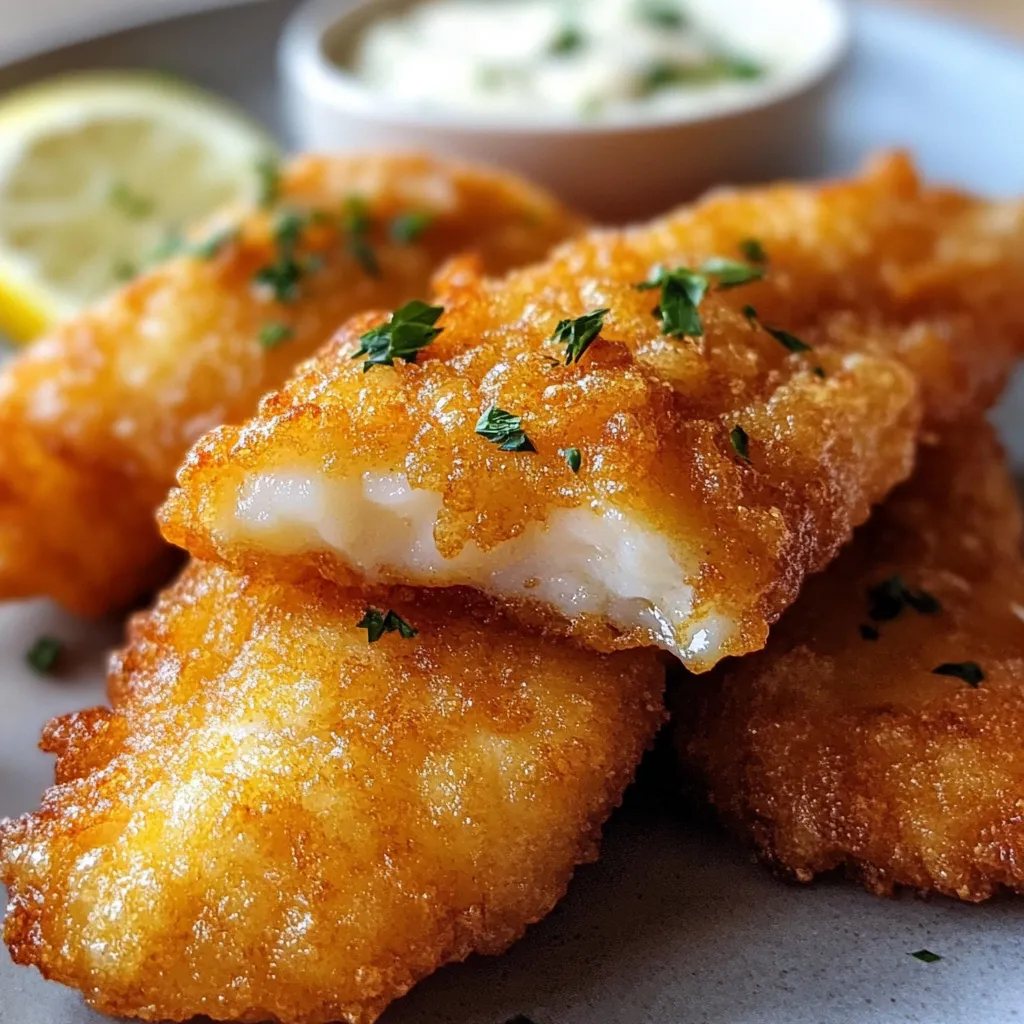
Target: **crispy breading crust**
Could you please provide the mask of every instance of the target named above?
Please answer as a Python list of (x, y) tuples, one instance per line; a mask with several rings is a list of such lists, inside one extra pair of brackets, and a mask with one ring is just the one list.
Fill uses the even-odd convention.
[[(717, 607), (739, 625), (722, 648), (704, 651), (688, 637), (677, 638), (689, 668), (705, 671), (724, 654), (740, 654), (763, 647), (769, 626), (795, 597), (806, 573), (824, 568), (877, 501), (909, 474), (921, 415), (938, 422), (991, 402), (1024, 335), (1024, 229), (1016, 215), (954, 193), (923, 189), (907, 161), (893, 156), (857, 180), (824, 186), (784, 185), (721, 195), (644, 227), (591, 235), (563, 246), (545, 263), (492, 283), (469, 274), (450, 274), (439, 289), (443, 332), (414, 364), (363, 370), (350, 357), (359, 335), (385, 315), (360, 316), (278, 393), (268, 396), (248, 426), (215, 429), (194, 447), (161, 514), (165, 537), (205, 559), (220, 559), (249, 571), (300, 576), (318, 572), (351, 583), (354, 569), (332, 551), (272, 557), (259, 543), (233, 539), (222, 532), (246, 478), (299, 464), (330, 478), (356, 479), (364, 472), (405, 473), (412, 486), (444, 496), (433, 534), (442, 555), (450, 558), (472, 543), (488, 551), (561, 508), (613, 507), (667, 538), (680, 565), (695, 563), (696, 612)], [(696, 266), (710, 256), (738, 256), (741, 240), (756, 235), (770, 256), (767, 281), (709, 294), (702, 304), (703, 338), (665, 338), (651, 312), (656, 298), (635, 288), (657, 264)], [(577, 365), (559, 365), (565, 351), (548, 342), (557, 321), (609, 306), (603, 334)], [(537, 453), (505, 452), (473, 432), (479, 414), (493, 403), (520, 416)], [(645, 628), (618, 635), (607, 621), (582, 615), (569, 626), (581, 640), (602, 649), (649, 643), (656, 638)], [(815, 350), (794, 354), (743, 315), (751, 303), (764, 323), (794, 332)], [(749, 466), (733, 451), (729, 431), (739, 423), (749, 436)], [(383, 582), (426, 583), (384, 564), (373, 569)], [(520, 608), (533, 625), (552, 625), (551, 608)], [(570, 473), (561, 452), (573, 445), (583, 452), (580, 473)]]
[[(827, 572), (812, 581), (773, 632), (766, 650), (709, 679), (693, 680), (675, 693), (676, 744), (684, 763), (707, 788), (722, 820), (781, 872), (804, 882), (821, 872), (841, 867), (875, 893), (891, 895), (897, 885), (979, 901), (1003, 887), (1024, 893), (1024, 566), (1020, 556), (1021, 514), (1014, 487), (988, 426), (965, 422), (925, 449), (916, 476), (896, 493)], [(898, 572), (912, 588), (922, 587), (941, 601), (942, 613), (924, 616), (907, 607), (895, 621), (871, 622), (866, 590)], [(986, 676), (979, 688), (932, 672), (938, 665), (977, 661)], [(860, 638), (860, 624), (876, 627), (881, 636), (876, 642)]]
[(150, 611), (133, 619), (128, 645), (113, 661), (110, 683), (116, 710), (100, 708), (55, 720), (45, 730), (43, 748), (58, 754), (57, 782), (37, 812), (0, 823), (0, 867), (11, 896), (4, 933), (14, 959), (82, 991), (90, 1004), (108, 1014), (179, 1020), (198, 1014), (244, 1021), (369, 1022), (425, 974), (474, 952), (498, 954), (551, 909), (564, 892), (576, 864), (596, 857), (600, 830), (663, 719), (664, 663), (649, 651), (603, 656), (520, 633), (476, 595), (457, 592), (376, 595), (420, 631), (413, 640), (389, 633), (373, 646), (358, 626), (368, 599), (320, 581), (304, 589), (244, 580), (223, 569), (193, 564)]
[[(212, 259), (179, 256), (146, 273), (110, 298), (55, 329), (0, 372), (0, 599), (47, 593), (77, 613), (100, 614), (131, 599), (149, 584), (165, 551), (153, 522), (153, 512), (173, 482), (175, 469), (190, 445), (206, 429), (251, 415), (261, 394), (279, 383), (348, 317), (368, 307), (393, 306), (427, 293), (431, 276), (446, 259), (472, 249), (492, 274), (541, 258), (554, 245), (581, 230), (582, 223), (540, 191), (507, 174), (414, 156), (301, 157), (283, 170), (278, 207), (272, 211), (230, 210), (193, 236), (202, 241), (227, 224), (240, 230)], [(254, 272), (278, 259), (272, 232), (282, 209), (324, 211), (334, 219), (306, 229), (300, 252), (323, 256), (323, 268), (302, 278), (298, 299), (285, 305), (268, 299), (253, 287)], [(351, 252), (351, 237), (336, 224), (350, 197), (361, 197), (373, 222), (368, 238), (381, 269), (372, 277)], [(391, 240), (389, 222), (408, 212), (428, 212), (434, 219), (411, 245)], [(259, 344), (259, 333), (266, 323), (285, 323), (293, 337), (271, 350)]]

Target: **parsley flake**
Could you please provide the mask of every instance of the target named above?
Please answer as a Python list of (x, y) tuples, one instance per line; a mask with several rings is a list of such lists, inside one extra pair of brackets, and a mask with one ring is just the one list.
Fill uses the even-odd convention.
[(600, 334), (608, 308), (601, 308), (575, 319), (564, 319), (559, 322), (549, 341), (566, 345), (567, 351), (565, 364), (577, 363), (592, 343)]
[(738, 246), (739, 251), (743, 254), (746, 259), (752, 263), (760, 264), (764, 264), (768, 263), (768, 256), (760, 240), (753, 238), (749, 238), (741, 241)]
[[(813, 347), (791, 333), (784, 330), (768, 326), (760, 321), (756, 310), (752, 305), (747, 305), (742, 308), (742, 313), (750, 322), (753, 327), (759, 327), (781, 344), (789, 351), (795, 353), (800, 353), (813, 351)], [(822, 369), (818, 376), (825, 376)], [(815, 370), (816, 374), (822, 368), (818, 367)]]
[(237, 228), (227, 227), (215, 232), (207, 238), (195, 244), (191, 250), (192, 254), (201, 259), (212, 260), (229, 244), (236, 239), (238, 233)]
[(638, 12), (640, 18), (655, 28), (667, 29), (673, 31), (678, 31), (686, 27), (688, 20), (680, 6), (668, 0), (647, 0), (640, 4)]
[(713, 278), (718, 288), (723, 290), (744, 285), (764, 278), (766, 272), (763, 268), (739, 261), (721, 257), (714, 257), (707, 260), (701, 265), (700, 270), (703, 274)]
[(379, 262), (370, 242), (370, 235), (373, 225), (367, 202), (362, 196), (352, 195), (346, 201), (342, 222), (342, 226), (347, 235), (347, 252), (357, 261), (368, 276), (380, 277)]
[(582, 462), (582, 456), (579, 448), (575, 447), (569, 447), (560, 452), (565, 459), (568, 466), (574, 474), (578, 474), (580, 470)]
[(397, 217), (391, 222), (389, 232), (392, 239), (396, 242), (407, 245), (416, 242), (432, 224), (434, 220), (434, 214), (424, 211), (411, 211)]
[(942, 606), (938, 599), (923, 589), (913, 589), (908, 587), (901, 575), (895, 574), (868, 589), (869, 609), (868, 614), (871, 619), (877, 622), (891, 621), (899, 616), (906, 606), (923, 615), (935, 615), (942, 611)]
[(863, 640), (870, 641), (878, 641), (880, 638), (880, 633), (877, 628), (869, 624), (861, 624), (859, 627), (860, 635)]
[(132, 280), (139, 272), (139, 268), (137, 264), (129, 259), (119, 258), (112, 265), (111, 272), (115, 280), (123, 283)]
[(110, 202), (126, 217), (137, 220), (146, 218), (153, 213), (155, 204), (153, 199), (137, 192), (124, 182), (117, 182), (112, 187), (110, 193)]
[(908, 605), (921, 615), (938, 615), (942, 610), (941, 602), (931, 594), (923, 589), (914, 590), (907, 588), (904, 592), (904, 599)]
[(564, 26), (552, 40), (548, 47), (548, 52), (555, 56), (564, 56), (580, 50), (585, 44), (585, 38), (581, 30), (574, 26)]
[(292, 328), (286, 324), (279, 322), (271, 322), (262, 326), (259, 333), (258, 340), (261, 347), (265, 349), (272, 349), (289, 340), (294, 336)]
[(699, 313), (699, 305), (713, 283), (720, 290), (730, 289), (764, 278), (764, 269), (723, 257), (712, 257), (704, 262), (697, 271), (682, 266), (671, 270), (657, 266), (649, 279), (634, 286), (641, 291), (661, 288), (661, 301), (654, 311), (661, 322), (663, 333), (672, 337), (703, 336), (703, 326)]
[(362, 619), (356, 624), (356, 628), (367, 630), (368, 643), (374, 643), (380, 640), (386, 633), (398, 632), (403, 639), (411, 639), (417, 635), (418, 631), (394, 611), (389, 609), (386, 613), (368, 606)]
[(985, 679), (985, 674), (979, 665), (971, 660), (959, 663), (944, 663), (933, 669), (933, 674), (958, 678), (973, 688), (977, 688)]
[(499, 446), (500, 451), (533, 452), (537, 450), (522, 429), (522, 418), (492, 405), (480, 417), (475, 427), (476, 433)]
[(763, 77), (765, 73), (764, 66), (749, 58), (732, 55), (720, 55), (715, 62), (717, 73), (720, 78), (731, 78), (741, 80), (751, 80)]
[(940, 961), (944, 958), (943, 957), (926, 949), (922, 949), (911, 953), (909, 955), (925, 963), (932, 963)]
[(699, 313), (699, 306), (709, 286), (709, 279), (703, 274), (681, 267), (671, 271), (659, 266), (647, 281), (636, 284), (636, 289), (641, 291), (661, 289), (661, 299), (654, 312), (661, 322), (662, 333), (672, 337), (703, 336), (703, 326)]
[(300, 281), (306, 272), (312, 268), (300, 260), (297, 254), (298, 244), (310, 218), (304, 214), (289, 211), (278, 220), (274, 234), (277, 256), (276, 261), (259, 269), (254, 277), (255, 283), (270, 294), (279, 303), (286, 304), (294, 302), (298, 297)]
[(64, 645), (62, 641), (50, 636), (40, 636), (33, 644), (26, 654), (26, 660), (30, 667), (40, 674), (48, 674), (54, 670), (64, 650)]
[(434, 326), (445, 309), (440, 306), (432, 306), (418, 300), (412, 300), (394, 311), (389, 321), (371, 329), (360, 337), (361, 345), (351, 358), (368, 357), (363, 364), (364, 373), (373, 365), (393, 366), (396, 357), (407, 363), (415, 363), (420, 350), (428, 346), (444, 329)]
[(670, 60), (655, 60), (640, 78), (637, 89), (639, 96), (644, 99), (666, 89), (682, 86), (705, 86), (728, 80), (751, 80), (763, 76), (764, 68), (752, 60), (725, 54), (720, 54), (696, 63)]
[(736, 455), (741, 459), (749, 464), (751, 460), (749, 456), (749, 436), (741, 426), (735, 425), (730, 432), (730, 443)]
[(257, 195), (259, 204), (263, 209), (269, 209), (279, 200), (281, 188), (281, 173), (279, 161), (275, 157), (268, 155), (256, 161), (255, 168), (258, 184), (258, 191)]
[(779, 342), (789, 351), (795, 353), (808, 352), (813, 350), (813, 347), (787, 331), (775, 328), (762, 324), (763, 329), (772, 337)]

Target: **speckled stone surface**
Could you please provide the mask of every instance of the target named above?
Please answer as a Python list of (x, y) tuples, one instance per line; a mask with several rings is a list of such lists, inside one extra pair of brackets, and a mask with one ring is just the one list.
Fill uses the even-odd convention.
[[(943, 900), (879, 900), (839, 881), (799, 889), (779, 883), (712, 827), (691, 821), (668, 805), (634, 796), (608, 827), (603, 861), (580, 871), (566, 901), (506, 956), (443, 969), (388, 1012), (385, 1024), (499, 1024), (520, 1012), (543, 1024), (999, 1024), (1024, 1019), (1024, 900), (1004, 899), (977, 908)], [(856, 51), (837, 89), (830, 133), (822, 142), (819, 166), (800, 169), (808, 174), (849, 169), (872, 147), (902, 143), (916, 151), (928, 173), (991, 193), (1024, 193), (1024, 145), (1005, 129), (1019, 120), (1024, 87), (1024, 55), (1002, 43), (880, 6), (858, 5)], [(52, 775), (52, 761), (34, 747), (48, 717), (101, 701), (104, 651), (118, 639), (120, 623), (85, 627), (39, 602), (0, 609), (0, 817), (32, 808)], [(233, 96), (279, 130), (272, 46), (291, 0), (265, 0), (241, 8), (183, 18), (167, 25), (135, 30), (0, 70), (0, 89), (69, 67), (130, 64), (171, 69)], [(15, 967), (0, 953), (0, 1024), (94, 1024), (104, 1019), (86, 1009), (77, 994), (45, 982), (34, 971)], [(66, 638), (74, 662), (60, 679), (39, 679), (25, 668), (24, 651), (41, 632)], [(995, 416), (1018, 464), (1024, 471), (1024, 377)], [(909, 955), (924, 947), (944, 957), (935, 964), (922, 963)]]

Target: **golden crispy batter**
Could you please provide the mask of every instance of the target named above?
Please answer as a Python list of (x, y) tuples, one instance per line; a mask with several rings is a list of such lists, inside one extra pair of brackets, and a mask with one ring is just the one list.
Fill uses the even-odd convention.
[[(784, 873), (807, 882), (817, 873), (841, 867), (872, 891), (889, 895), (898, 884), (978, 901), (1002, 886), (1024, 892), (1024, 565), (1020, 559), (1021, 513), (1011, 480), (988, 426), (966, 423), (925, 449), (915, 478), (898, 490), (825, 574), (808, 582), (798, 601), (774, 629), (766, 650), (729, 668), (720, 678), (693, 680), (677, 694), (676, 743), (684, 761), (706, 785), (723, 821)], [(895, 620), (872, 621), (868, 591), (898, 572), (914, 594), (921, 588), (942, 602), (939, 614), (923, 614), (907, 604)], [(940, 665), (976, 661), (986, 677), (976, 689), (957, 677), (932, 674)], [(860, 637), (861, 624), (879, 631), (877, 641)]]
[[(152, 520), (188, 447), (205, 429), (248, 416), (265, 390), (277, 385), (348, 317), (365, 308), (395, 305), (427, 293), (432, 272), (452, 255), (473, 249), (493, 274), (542, 257), (553, 244), (577, 232), (582, 224), (545, 194), (508, 175), (417, 156), (388, 156), (300, 158), (284, 170), (278, 207), (271, 211), (230, 211), (195, 236), (207, 241), (226, 225), (240, 229), (212, 258), (179, 256), (149, 272), (109, 299), (61, 326), (4, 368), (0, 381), (0, 598), (46, 593), (76, 611), (95, 615), (132, 598), (150, 583), (163, 549)], [(306, 227), (299, 246), (300, 260), (317, 253), (324, 265), (303, 275), (294, 302), (278, 302), (253, 286), (254, 274), (283, 256), (273, 233), (285, 209), (328, 212), (330, 219)], [(396, 218), (412, 213), (428, 213), (431, 222), (413, 242), (394, 241), (389, 232)], [(293, 336), (271, 349), (260, 344), (260, 331), (266, 324), (286, 324)], [(379, 265), (378, 277), (357, 257), (360, 238), (369, 243)], [(362, 200), (371, 225), (364, 234), (352, 196)]]
[(246, 581), (223, 569), (193, 564), (151, 611), (134, 618), (127, 648), (114, 660), (110, 682), (116, 710), (95, 709), (56, 720), (45, 730), (44, 748), (58, 754), (57, 781), (37, 812), (0, 824), (0, 872), (11, 892), (5, 934), (14, 959), (81, 990), (92, 1005), (113, 1015), (182, 1019), (202, 1012), (217, 1019), (369, 1022), (420, 978), (446, 962), (505, 949), (561, 898), (576, 864), (595, 858), (601, 824), (619, 799), (663, 717), (663, 665), (653, 651), (600, 655), (524, 635), (471, 593), (393, 591), (381, 607), (394, 609), (420, 631), (413, 640), (391, 632), (371, 646), (357, 624), (366, 609), (366, 598), (319, 580), (304, 589)]
[[(678, 654), (693, 671), (763, 646), (769, 625), (794, 598), (806, 573), (823, 568), (876, 502), (909, 473), (921, 415), (938, 422), (991, 401), (1024, 334), (1024, 217), (966, 196), (922, 188), (908, 162), (893, 156), (857, 180), (825, 186), (784, 185), (721, 195), (642, 228), (597, 233), (565, 245), (547, 262), (495, 282), (455, 270), (438, 283), (442, 333), (413, 363), (364, 370), (351, 357), (360, 335), (385, 317), (379, 313), (358, 317), (244, 426), (216, 429), (195, 446), (161, 515), (165, 537), (205, 559), (220, 559), (250, 571), (402, 583), (475, 585), (514, 603), (532, 624), (549, 627), (564, 615), (579, 638), (601, 649), (656, 642)], [(666, 338), (652, 310), (657, 296), (636, 289), (656, 265), (697, 267), (710, 257), (739, 257), (749, 235), (759, 239), (769, 258), (766, 280), (708, 294), (700, 305), (704, 337)], [(609, 307), (602, 333), (576, 365), (559, 365), (566, 349), (548, 341), (559, 320)], [(536, 451), (504, 451), (474, 431), (479, 415), (492, 405), (518, 416)], [(743, 312), (755, 306), (761, 323), (796, 335), (814, 351), (794, 352)], [(736, 425), (749, 437), (749, 464), (741, 455)], [(575, 447), (582, 466), (574, 475), (564, 453)]]

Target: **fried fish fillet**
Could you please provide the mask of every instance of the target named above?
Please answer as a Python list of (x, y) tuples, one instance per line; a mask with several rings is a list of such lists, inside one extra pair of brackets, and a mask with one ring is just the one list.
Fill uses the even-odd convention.
[(473, 594), (392, 592), (378, 611), (393, 611), (419, 632), (412, 638), (395, 629), (368, 645), (365, 597), (319, 580), (304, 588), (249, 581), (221, 568), (193, 564), (151, 611), (136, 618), (110, 676), (114, 710), (97, 708), (53, 721), (42, 745), (58, 755), (57, 780), (37, 812), (0, 824), (0, 865), (10, 896), (4, 936), (15, 960), (82, 991), (89, 1003), (110, 1015), (182, 1019), (197, 1014), (244, 1021), (372, 1022), (389, 1002), (443, 963), (504, 950), (562, 897), (576, 864), (595, 858), (601, 825), (619, 799), (664, 716), (664, 664), (650, 651), (600, 655), (520, 633)]
[(939, 422), (992, 401), (1024, 336), (1024, 219), (1019, 208), (923, 187), (906, 159), (891, 156), (856, 180), (823, 186), (783, 185), (720, 195), (643, 227), (594, 233), (561, 247), (548, 261), (496, 281), (454, 271), (438, 282), (439, 335), (405, 362), (377, 366), (367, 356), (394, 333), (407, 343), (409, 327), (374, 313), (357, 318), (244, 426), (215, 429), (193, 448), (161, 516), (165, 537), (201, 557), (255, 572), (299, 577), (319, 572), (340, 582), (475, 586), (506, 601), (531, 625), (562, 630), (601, 650), (656, 642), (697, 671), (763, 646), (769, 626), (795, 597), (806, 573), (824, 568), (877, 501), (909, 474), (921, 421)]
[(1024, 565), (1021, 558), (1021, 512), (1012, 482), (988, 426), (967, 422), (925, 449), (915, 477), (897, 491), (824, 575), (809, 581), (799, 599), (775, 628), (766, 650), (727, 668), (719, 678), (694, 680), (678, 696), (675, 740), (683, 761), (706, 786), (722, 820), (780, 871), (802, 881), (840, 867), (875, 893), (888, 894), (901, 885), (975, 901), (986, 899), (1002, 886), (1024, 893)]
[(48, 594), (73, 611), (97, 615), (138, 595), (161, 573), (165, 551), (152, 518), (190, 444), (208, 428), (249, 416), (263, 392), (277, 385), (345, 320), (364, 308), (395, 305), (423, 295), (437, 266), (454, 255), (473, 249), (493, 274), (535, 260), (582, 227), (579, 221), (545, 194), (509, 175), (415, 156), (305, 157), (283, 169), (273, 209), (231, 211), (196, 235), (177, 256), (144, 274), (120, 292), (59, 327), (0, 370), (0, 597)]

